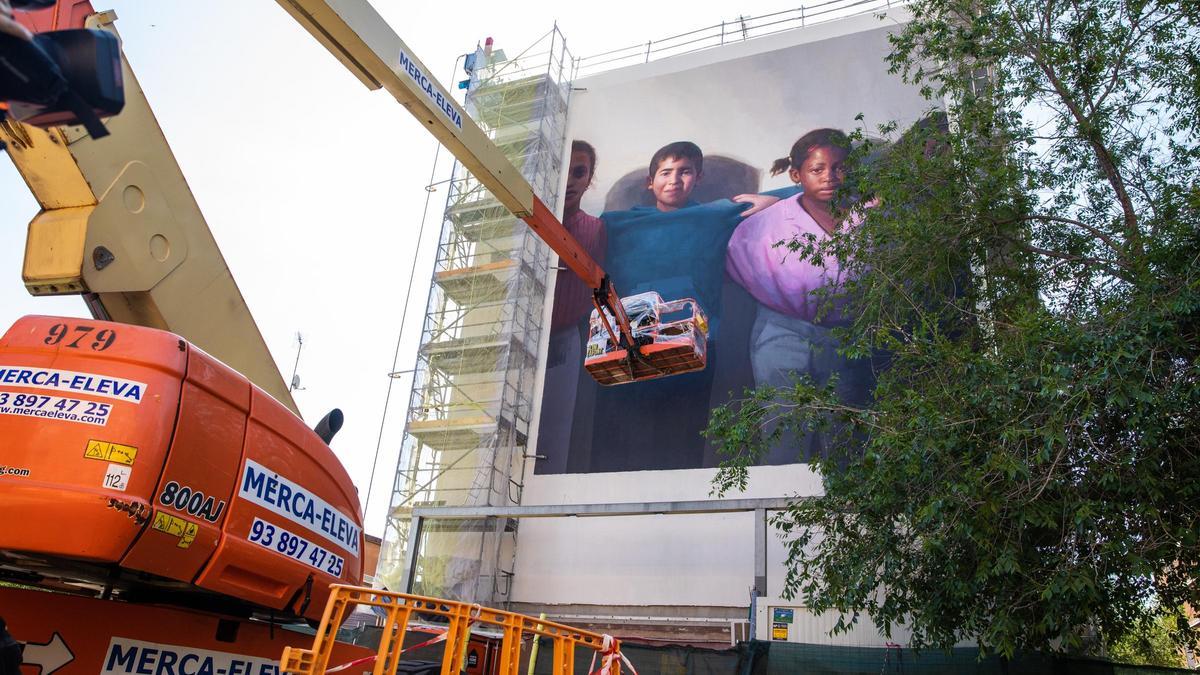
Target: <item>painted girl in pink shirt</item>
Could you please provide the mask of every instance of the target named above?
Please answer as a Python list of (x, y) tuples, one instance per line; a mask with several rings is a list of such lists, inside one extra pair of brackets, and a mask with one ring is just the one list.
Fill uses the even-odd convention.
[[(751, 334), (751, 362), (756, 385), (789, 386), (795, 375), (808, 375), (816, 384), (824, 384), (834, 372), (838, 375), (837, 391), (845, 403), (860, 404), (868, 400), (873, 381), (869, 359), (851, 360), (841, 357), (829, 329), (846, 321), (836, 306), (818, 321), (817, 315), (821, 300), (812, 291), (839, 283), (841, 272), (837, 259), (828, 255), (819, 266), (805, 260), (777, 242), (804, 241), (809, 234), (818, 242), (831, 236), (838, 228), (848, 225), (836, 221), (832, 203), (845, 178), (844, 165), (850, 146), (848, 136), (835, 129), (814, 129), (797, 140), (788, 156), (774, 162), (772, 176), (787, 171), (789, 177), (803, 189), (802, 195), (782, 200), (745, 220), (735, 231), (728, 246), (726, 268), (731, 277), (761, 303)], [(769, 457), (766, 462), (795, 461), (797, 443), (803, 459), (823, 451), (821, 439), (814, 433), (775, 450), (779, 453), (791, 453), (790, 457)]]
[(850, 142), (842, 132), (832, 129), (817, 129), (804, 135), (795, 143), (789, 156), (776, 161), (772, 167), (772, 176), (785, 172), (803, 191), (800, 195), (780, 201), (745, 220), (732, 235), (726, 260), (726, 268), (730, 275), (763, 305), (777, 312), (812, 322), (816, 319), (818, 300), (811, 293), (816, 289), (836, 282), (840, 271), (836, 259), (825, 259), (822, 267), (802, 260), (786, 246), (776, 246), (777, 242), (804, 241), (808, 234), (818, 241), (829, 237), (837, 228), (832, 209), (832, 199), (844, 180), (844, 163)]

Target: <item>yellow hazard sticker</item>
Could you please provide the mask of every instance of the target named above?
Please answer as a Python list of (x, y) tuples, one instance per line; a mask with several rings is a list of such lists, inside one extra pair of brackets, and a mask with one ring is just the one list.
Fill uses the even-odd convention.
[(89, 439), (83, 456), (86, 458), (118, 463), (133, 466), (138, 451), (137, 447), (112, 442)]
[(161, 511), (156, 511), (152, 527), (156, 530), (163, 532), (169, 535), (179, 537), (178, 548), (188, 548), (192, 544), (196, 537), (198, 530), (197, 524)]

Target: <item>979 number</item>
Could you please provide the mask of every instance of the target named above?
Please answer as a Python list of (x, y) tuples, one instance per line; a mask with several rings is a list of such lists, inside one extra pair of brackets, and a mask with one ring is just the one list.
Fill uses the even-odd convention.
[(67, 341), (63, 346), (67, 348), (79, 349), (86, 345), (94, 351), (106, 351), (115, 341), (117, 336), (115, 331), (111, 329), (101, 329), (97, 331), (94, 326), (77, 325), (72, 328), (63, 323), (52, 325), (43, 343), (52, 346), (58, 345)]

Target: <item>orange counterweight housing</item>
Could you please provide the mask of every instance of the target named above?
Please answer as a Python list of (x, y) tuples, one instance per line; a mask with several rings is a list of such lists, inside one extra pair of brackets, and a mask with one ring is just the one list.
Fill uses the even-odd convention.
[(176, 335), (164, 331), (101, 321), (35, 316), (19, 319), (0, 341), (0, 523), (0, 567), (46, 577), (102, 579), (118, 588), (134, 585), (215, 593), (258, 607), (319, 620), (332, 583), (359, 584), (362, 578), (362, 519), (355, 487), (329, 447), (295, 415), (236, 372)]

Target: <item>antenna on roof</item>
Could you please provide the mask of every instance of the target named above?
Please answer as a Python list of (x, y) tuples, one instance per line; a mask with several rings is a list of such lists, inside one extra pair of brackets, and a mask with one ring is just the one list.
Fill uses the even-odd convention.
[(301, 333), (297, 331), (296, 335), (297, 345), (298, 343), (293, 372), (290, 381), (289, 392), (305, 389), (300, 386), (300, 378), (298, 374), (298, 366), (303, 346), (303, 337)]

